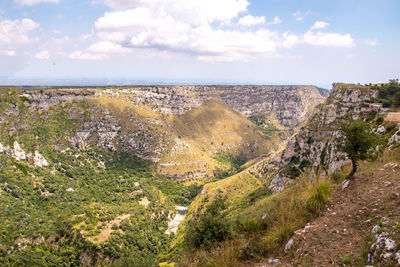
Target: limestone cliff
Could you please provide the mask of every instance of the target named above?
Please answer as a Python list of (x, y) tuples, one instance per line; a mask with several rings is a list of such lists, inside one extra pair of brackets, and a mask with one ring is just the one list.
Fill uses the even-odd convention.
[(286, 147), (281, 154), (258, 164), (253, 170), (259, 177), (264, 176), (271, 181), (269, 188), (272, 190), (280, 190), (291, 178), (295, 178), (300, 172), (306, 168), (311, 168), (314, 172), (325, 173), (331, 173), (346, 162), (346, 156), (342, 153), (338, 152), (336, 148), (336, 141), (340, 134), (337, 128), (340, 121), (347, 118), (355, 119), (368, 117), (372, 114), (383, 114), (384, 110), (380, 105), (368, 104), (372, 97), (376, 97), (377, 92), (366, 86), (343, 84), (334, 84), (332, 92), (324, 104), (317, 106), (314, 113), (306, 125), (299, 130), (298, 134), (288, 141)]
[[(151, 86), (149, 87), (133, 87), (94, 89), (25, 90), (21, 96), (26, 99), (25, 105), (30, 109), (45, 113), (55, 105), (61, 105), (69, 118), (78, 124), (76, 131), (68, 140), (70, 145), (83, 149), (91, 145), (129, 152), (143, 159), (158, 162), (159, 173), (178, 178), (196, 178), (213, 175), (214, 171), (221, 167), (215, 158), (216, 153), (225, 152), (246, 160), (277, 150), (310, 116), (315, 106), (324, 101), (327, 91), (313, 86)], [(7, 111), (1, 120), (5, 120), (7, 115), (18, 115), (18, 105)], [(22, 126), (13, 121), (16, 129)], [(60, 149), (64, 144), (60, 144)]]

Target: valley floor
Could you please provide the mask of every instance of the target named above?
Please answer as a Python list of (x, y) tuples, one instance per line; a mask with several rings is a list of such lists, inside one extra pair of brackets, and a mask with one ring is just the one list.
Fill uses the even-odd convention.
[[(338, 187), (332, 195), (330, 205), (314, 220), (303, 229), (296, 231), (293, 237), (293, 246), (286, 254), (274, 256), (280, 261), (270, 265), (269, 260), (254, 266), (321, 266), (365, 266), (373, 235), (371, 231), (375, 225), (383, 222), (394, 227), (395, 231), (389, 233), (395, 235), (394, 239), (399, 245), (400, 199), (400, 168), (398, 160), (391, 163), (380, 162), (364, 164), (364, 170), (356, 175), (347, 188)], [(395, 262), (386, 266), (397, 266)]]

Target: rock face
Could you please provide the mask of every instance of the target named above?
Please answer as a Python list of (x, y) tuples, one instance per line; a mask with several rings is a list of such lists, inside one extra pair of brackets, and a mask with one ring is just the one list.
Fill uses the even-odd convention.
[(302, 123), (317, 104), (321, 103), (330, 91), (318, 88), (314, 86), (179, 86), (177, 87), (152, 87), (125, 89), (124, 90), (110, 89), (102, 91), (101, 94), (113, 96), (128, 96), (133, 103), (140, 104), (144, 103), (149, 105), (159, 112), (173, 114), (183, 114), (209, 100), (216, 100), (224, 104), (248, 117), (255, 116), (259, 114), (274, 115), (281, 124), (287, 126), (296, 126)]
[[(86, 149), (92, 145), (113, 150), (129, 152), (143, 159), (159, 163), (160, 173), (180, 179), (185, 178), (200, 178), (210, 175), (216, 169), (214, 155), (220, 151), (227, 151), (237, 157), (251, 159), (279, 148), (279, 143), (286, 140), (309, 118), (315, 106), (324, 101), (328, 91), (312, 86), (153, 86), (143, 87), (96, 89), (67, 89), (38, 91), (24, 90), (22, 96), (26, 108), (42, 113), (51, 110), (53, 105), (60, 105), (70, 120), (77, 121), (79, 125), (73, 135), (68, 140), (71, 145), (80, 149)], [(83, 110), (77, 109), (75, 103), (85, 103)], [(34, 156), (39, 165), (45, 166), (46, 162)], [(16, 115), (19, 107), (15, 106), (9, 113)], [(274, 137), (265, 137), (262, 131), (266, 131)], [(13, 151), (22, 157), (21, 151)]]
[(389, 233), (385, 231), (381, 226), (375, 225), (372, 230), (372, 234), (374, 235), (374, 242), (370, 248), (370, 252), (368, 255), (368, 262), (372, 264), (385, 265), (392, 265), (389, 262), (393, 263), (394, 260), (396, 266), (400, 264), (400, 250), (396, 252), (397, 248), (396, 246), (396, 242), (391, 238)]
[(18, 161), (27, 159), (26, 158), (26, 154), (20, 146), (18, 142), (16, 140), (13, 145), (14, 147), (12, 151), (11, 152), (12, 156)]
[(20, 161), (28, 161), (34, 164), (35, 166), (40, 167), (48, 167), (49, 165), (48, 161), (37, 151), (36, 150), (33, 156), (32, 153), (26, 153), (21, 147), (20, 145), (16, 140), (13, 144), (13, 149), (8, 146), (3, 146), (0, 142), (0, 153), (4, 153), (14, 158), (15, 160)]
[(347, 160), (346, 156), (342, 153), (338, 152), (336, 148), (336, 141), (340, 135), (338, 128), (338, 124), (342, 119), (349, 118), (355, 119), (368, 116), (371, 112), (384, 113), (381, 107), (367, 104), (368, 100), (376, 96), (376, 91), (363, 86), (340, 84), (334, 84), (333, 89), (325, 104), (319, 105), (305, 127), (301, 128), (296, 136), (288, 142), (286, 148), (280, 156), (266, 162), (260, 164), (256, 167), (260, 177), (265, 175), (267, 179), (272, 179), (269, 188), (273, 191), (278, 191), (282, 189), (287, 182), (290, 182), (290, 178), (295, 178), (299, 171), (310, 166), (314, 173), (331, 173), (344, 164)]
[(37, 151), (35, 151), (35, 154), (33, 158), (34, 165), (40, 167), (45, 167), (49, 166), (49, 164), (45, 158)]

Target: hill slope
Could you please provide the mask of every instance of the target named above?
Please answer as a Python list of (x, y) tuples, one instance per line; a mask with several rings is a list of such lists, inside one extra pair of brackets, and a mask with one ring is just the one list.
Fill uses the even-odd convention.
[[(219, 264), (223, 266), (238, 265), (244, 265), (260, 257), (264, 257), (281, 251), (293, 232), (304, 225), (315, 217), (326, 202), (326, 197), (338, 181), (342, 175), (337, 173), (348, 163), (346, 156), (337, 150), (336, 145), (337, 141), (340, 136), (338, 129), (340, 122), (344, 120), (363, 118), (374, 124), (375, 131), (381, 134), (382, 143), (380, 149), (395, 146), (398, 141), (399, 125), (389, 122), (385, 122), (383, 116), (388, 111), (379, 104), (374, 103), (379, 92), (372, 86), (365, 86), (345, 84), (335, 84), (334, 89), (326, 101), (318, 106), (306, 125), (300, 129), (298, 134), (293, 137), (282, 151), (261, 159), (247, 169), (238, 174), (205, 186), (202, 192), (191, 205), (186, 223), (190, 223), (199, 219), (209, 203), (219, 196), (224, 197), (226, 206), (226, 220), (231, 221), (235, 236), (233, 241), (222, 242), (206, 252), (206, 249), (193, 253), (187, 251), (183, 253), (178, 261), (181, 266), (197, 266)], [(184, 236), (184, 229), (178, 235)], [(192, 264), (189, 259), (195, 259)]]
[[(286, 96), (279, 96), (279, 87), (169, 87), (36, 90), (21, 91), (15, 88), (0, 88), (0, 218), (0, 265), (57, 265), (85, 266), (105, 264), (147, 266), (155, 264), (168, 252), (172, 237), (165, 234), (169, 223), (176, 213), (175, 205), (188, 205), (201, 190), (202, 186), (207, 180), (200, 177), (216, 175), (220, 178), (239, 169), (241, 160), (251, 159), (274, 149), (294, 131), (307, 117), (307, 110), (324, 99), (315, 88), (285, 87)], [(280, 113), (288, 102), (294, 120)], [(200, 178), (186, 182), (168, 178)], [(263, 98), (271, 96), (269, 102), (263, 103)], [(244, 109), (236, 110), (242, 103)], [(252, 119), (251, 115), (257, 115), (257, 120)]]
[[(285, 141), (307, 120), (315, 106), (323, 101), (325, 97), (316, 87), (310, 86), (199, 86), (157, 87), (124, 87), (123, 88), (26, 90), (22, 92), (25, 99), (24, 106), (44, 113), (53, 105), (60, 104), (64, 106), (70, 117), (80, 122), (74, 132), (69, 135), (70, 144), (81, 149), (92, 146), (131, 153), (142, 159), (157, 162), (159, 172), (170, 177), (186, 179), (210, 176), (219, 169), (226, 169), (230, 166), (221, 166), (215, 158), (217, 152), (227, 153), (242, 160), (249, 160), (276, 149)], [(84, 110), (76, 111), (74, 103), (85, 102)], [(17, 107), (13, 112), (18, 113)]]
[[(338, 187), (332, 195), (327, 209), (323, 211), (319, 217), (309, 223), (305, 231), (297, 231), (293, 237), (293, 246), (287, 254), (274, 255), (281, 261), (273, 266), (322, 266), (342, 264), (346, 263), (353, 266), (361, 266), (371, 264), (378, 266), (400, 266), (400, 257), (395, 260), (395, 255), (400, 249), (400, 235), (399, 231), (400, 212), (399, 208), (400, 202), (400, 176), (399, 172), (400, 150), (388, 153), (375, 162), (362, 165), (359, 172), (346, 188)], [(375, 257), (373, 262), (368, 262), (368, 254), (374, 255), (371, 246), (376, 240), (375, 235), (372, 231), (375, 225), (382, 227), (379, 234), (386, 230), (389, 238), (397, 244), (393, 250), (386, 251), (382, 248)], [(384, 253), (389, 253), (384, 258)], [(266, 264), (255, 265), (262, 266)]]

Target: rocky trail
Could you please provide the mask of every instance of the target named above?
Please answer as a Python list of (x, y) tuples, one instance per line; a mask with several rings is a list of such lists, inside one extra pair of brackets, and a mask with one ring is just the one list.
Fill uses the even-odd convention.
[[(347, 185), (339, 186), (332, 195), (330, 205), (321, 213), (319, 217), (312, 221), (303, 229), (296, 231), (292, 238), (292, 246), (283, 254), (274, 256), (278, 260), (274, 263), (270, 260), (255, 266), (365, 266), (367, 258), (371, 256), (371, 262), (366, 264), (373, 266), (400, 266), (400, 225), (400, 167), (398, 163), (388, 163), (377, 169), (372, 170), (370, 174), (365, 171), (359, 174)], [(390, 236), (382, 241), (383, 243), (372, 262), (373, 252), (371, 252), (371, 244), (376, 241), (376, 237), (384, 231), (378, 229), (384, 229), (388, 234), (384, 233), (380, 236)], [(392, 247), (387, 248), (385, 244)]]

